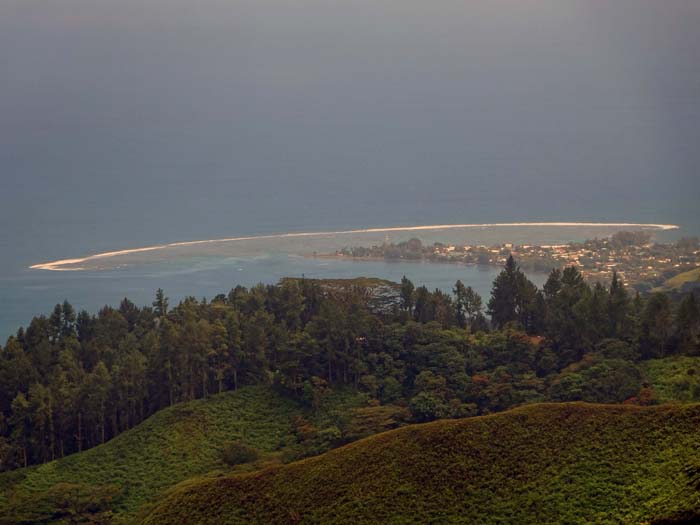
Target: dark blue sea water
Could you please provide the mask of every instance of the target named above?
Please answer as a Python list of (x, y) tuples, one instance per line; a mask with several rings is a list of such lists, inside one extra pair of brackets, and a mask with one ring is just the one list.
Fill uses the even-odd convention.
[(592, 221), (673, 223), (681, 225), (680, 235), (700, 234), (700, 158), (700, 3), (696, 0), (476, 0), (472, 1), (360, 0), (351, 2), (258, 0), (149, 0), (40, 2), (7, 0), (0, 3), (0, 339), (65, 297), (91, 310), (127, 295), (144, 304), (160, 285), (175, 299), (187, 294), (210, 296), (239, 282), (271, 281), (286, 274), (412, 276), (435, 287), (459, 275), (475, 283), (492, 279), (479, 269), (340, 263), (320, 267), (275, 253), (237, 263), (192, 259), (164, 265), (95, 272), (50, 274), (26, 269), (37, 262), (166, 242), (291, 231), (317, 231), (401, 225), (527, 221)]

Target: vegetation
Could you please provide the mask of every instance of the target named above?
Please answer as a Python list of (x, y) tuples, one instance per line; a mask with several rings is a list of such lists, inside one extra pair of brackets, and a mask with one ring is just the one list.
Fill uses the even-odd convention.
[(258, 450), (246, 444), (240, 440), (236, 440), (234, 441), (229, 441), (224, 443), (222, 454), (222, 459), (227, 465), (232, 466), (248, 463), (256, 460), (259, 456)]
[(700, 402), (700, 357), (677, 356), (671, 358), (650, 360), (642, 363), (640, 367), (644, 376), (649, 384), (652, 385), (656, 401), (660, 403), (677, 402)]
[(658, 290), (668, 289), (669, 290), (681, 290), (686, 287), (689, 289), (700, 286), (700, 268), (696, 268), (691, 270), (678, 274), (666, 280)]
[(55, 491), (57, 487), (80, 484), (92, 487), (118, 487), (121, 492), (114, 495), (115, 503), (113, 509), (117, 514), (133, 512), (139, 505), (165, 488), (192, 476), (227, 468), (222, 459), (222, 445), (228, 441), (243, 440), (263, 452), (274, 452), (282, 441), (293, 439), (291, 423), (294, 416), (303, 413), (298, 404), (266, 387), (248, 387), (235, 392), (230, 392), (164, 409), (134, 428), (103, 445), (45, 464), (0, 475), (0, 514), (15, 523), (33, 507), (37, 496)]
[[(315, 414), (300, 404), (269, 387), (251, 386), (166, 408), (104, 445), (45, 464), (0, 474), (0, 523), (28, 523), (57, 520), (64, 515), (61, 507), (53, 506), (59, 493), (70, 487), (72, 493), (79, 490), (83, 502), (92, 501), (94, 507), (80, 506), (74, 513), (75, 517), (97, 519), (95, 515), (108, 516), (95, 509), (108, 510), (110, 518), (121, 520), (131, 517), (140, 506), (153, 500), (161, 491), (193, 476), (223, 472), (252, 470), (323, 452), (340, 443), (397, 426), (389, 424), (391, 414), (385, 414), (383, 420), (370, 416), (375, 407), (368, 406), (366, 396), (342, 390), (325, 397)], [(343, 432), (336, 443), (323, 443), (318, 437), (338, 429), (338, 423)], [(347, 414), (346, 420), (339, 424), (338, 414)], [(42, 506), (36, 506), (37, 498), (44, 502)]]
[(95, 316), (74, 310), (68, 302), (57, 305), (50, 317), (36, 317), (0, 350), (0, 470), (10, 471), (0, 475), (0, 514), (11, 522), (107, 521), (124, 519), (151, 504), (162, 491), (181, 481), (196, 487), (196, 477), (231, 471), (248, 472), (317, 455), (360, 438), (412, 423), (489, 414), (520, 405), (554, 401), (650, 405), (672, 400), (691, 402), (699, 399), (694, 367), (700, 353), (700, 301), (691, 292), (678, 301), (662, 293), (632, 297), (615, 273), (609, 286), (589, 285), (575, 267), (553, 270), (541, 290), (533, 285), (511, 257), (495, 282), (486, 310), (474, 290), (458, 281), (452, 295), (416, 286), (405, 277), (399, 285), (375, 279), (317, 281), (288, 278), (273, 286), (238, 287), (209, 301), (189, 298), (172, 308), (161, 289), (151, 307), (139, 308), (125, 299), (117, 309), (105, 307)]
[(263, 523), (546, 523), (644, 523), (684, 514), (690, 519), (699, 519), (700, 497), (693, 476), (700, 457), (700, 405), (649, 407), (587, 405), (576, 403), (533, 405), (490, 416), (412, 426), (377, 435), (304, 461), (255, 473), (199, 480), (175, 488), (144, 518), (144, 523), (161, 524), (191, 522), (206, 524)]
[(106, 306), (95, 317), (85, 312), (75, 313), (69, 302), (57, 305), (50, 317), (36, 317), (0, 350), (0, 470), (46, 462), (99, 445), (131, 428), (162, 408), (248, 385), (271, 385), (316, 413), (324, 399), (341, 387), (360, 391), (379, 403), (408, 405), (414, 421), (488, 413), (524, 403), (548, 400), (584, 400), (596, 402), (621, 402), (628, 398), (651, 399), (643, 389), (639, 361), (675, 355), (700, 355), (700, 302), (690, 293), (677, 306), (662, 292), (632, 299), (616, 274), (609, 287), (588, 285), (575, 267), (553, 271), (541, 291), (532, 284), (511, 257), (494, 283), (486, 320), (480, 296), (458, 281), (453, 296), (414, 285), (404, 278), (400, 285), (372, 279), (320, 281), (286, 279), (276, 286), (237, 287), (209, 302), (188, 298), (170, 310), (166, 295), (159, 289), (152, 308), (138, 308), (125, 298), (117, 310)]

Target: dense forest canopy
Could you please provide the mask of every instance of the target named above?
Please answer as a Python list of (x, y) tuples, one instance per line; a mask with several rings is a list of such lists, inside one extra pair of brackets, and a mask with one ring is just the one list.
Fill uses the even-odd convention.
[[(641, 361), (673, 355), (700, 355), (700, 304), (697, 295), (689, 294), (676, 303), (663, 293), (631, 296), (616, 274), (608, 286), (588, 284), (575, 267), (552, 271), (541, 290), (528, 280), (511, 256), (495, 281), (487, 304), (472, 288), (457, 281), (452, 295), (412, 284), (406, 277), (398, 284), (376, 279), (336, 280), (284, 279), (276, 285), (239, 286), (208, 301), (189, 297), (172, 308), (163, 290), (158, 290), (152, 306), (140, 308), (125, 298), (117, 308), (105, 307), (95, 315), (75, 311), (68, 301), (57, 305), (49, 316), (36, 317), (0, 348), (0, 469), (6, 470), (47, 461), (103, 443), (164, 407), (247, 385), (269, 384), (313, 407), (334, 387), (348, 386), (366, 393), (376, 404), (395, 404), (409, 408), (411, 420), (416, 422), (489, 413), (529, 402), (581, 400), (599, 402), (654, 404), (656, 395), (640, 374)], [(700, 400), (700, 388), (694, 387), (689, 397)]]

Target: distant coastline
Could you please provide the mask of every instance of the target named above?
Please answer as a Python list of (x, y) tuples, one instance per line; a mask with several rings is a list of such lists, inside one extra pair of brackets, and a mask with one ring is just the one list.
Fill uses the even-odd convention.
[(176, 248), (212, 244), (221, 244), (242, 241), (250, 241), (270, 239), (286, 239), (295, 238), (332, 236), (353, 234), (422, 231), (435, 231), (455, 229), (474, 229), (524, 227), (571, 227), (632, 228), (663, 231), (678, 229), (678, 225), (670, 224), (636, 223), (571, 222), (512, 222), (508, 223), (452, 224), (387, 227), (333, 231), (307, 232), (298, 232), (252, 236), (246, 236), (203, 240), (185, 241), (99, 253), (79, 258), (62, 259), (30, 265), (29, 269), (53, 271), (75, 271), (88, 270), (84, 264), (116, 257)]

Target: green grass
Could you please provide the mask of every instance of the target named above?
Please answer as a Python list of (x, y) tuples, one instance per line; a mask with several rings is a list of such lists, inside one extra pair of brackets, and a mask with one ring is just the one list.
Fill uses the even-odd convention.
[(640, 363), (640, 368), (645, 378), (653, 387), (657, 401), (661, 403), (676, 402), (700, 402), (700, 357), (693, 357), (679, 356), (651, 360)]
[(681, 273), (667, 280), (659, 287), (655, 289), (656, 291), (673, 290), (682, 288), (683, 285), (688, 282), (693, 282), (700, 281), (700, 267)]
[[(48, 517), (66, 492), (83, 493), (83, 499), (104, 497), (115, 522), (182, 523), (369, 523), (384, 522), (407, 523), (635, 523), (700, 507), (700, 493), (689, 486), (684, 467), (700, 466), (700, 404), (650, 407), (590, 405), (580, 403), (532, 405), (490, 416), (410, 426), (380, 434), (313, 458), (281, 466), (283, 452), (294, 445), (293, 420), (300, 414), (319, 429), (348, 423), (350, 415), (368, 410), (366, 397), (349, 389), (331, 392), (314, 413), (267, 387), (249, 387), (168, 408), (102, 446), (40, 466), (0, 474), (0, 522), (8, 524), (30, 516), (34, 504)], [(691, 401), (698, 376), (688, 371), (700, 370), (700, 358), (678, 357), (644, 362), (644, 374), (653, 384), (659, 401)], [(240, 440), (261, 452), (261, 460), (230, 469), (220, 458), (224, 442)]]
[(410, 426), (376, 435), (313, 458), (252, 473), (193, 480), (172, 489), (142, 522), (151, 524), (302, 523), (518, 523), (638, 523), (700, 508), (700, 492), (690, 484), (685, 468), (700, 465), (700, 404), (645, 407), (571, 403), (532, 405), (493, 415)]
[(263, 452), (270, 452), (276, 449), (281, 440), (291, 437), (291, 418), (302, 411), (297, 404), (264, 387), (248, 387), (235, 392), (230, 392), (164, 409), (129, 431), (98, 447), (45, 464), (0, 475), (0, 515), (8, 515), (7, 506), (15, 499), (42, 493), (57, 483), (79, 483), (93, 485), (117, 485), (122, 491), (114, 509), (119, 515), (133, 513), (139, 506), (165, 489), (182, 480), (218, 469), (228, 469), (221, 459), (221, 448), (224, 441), (239, 439)]
[[(330, 425), (353, 408), (366, 405), (367, 397), (349, 389), (338, 389), (325, 398), (317, 411), (313, 413), (269, 387), (260, 386), (245, 388), (174, 406), (158, 412), (139, 425), (98, 447), (42, 465), (0, 474), (0, 523), (8, 522), (7, 516), (27, 516), (37, 497), (62, 484), (80, 484), (84, 492), (95, 486), (99, 492), (115, 486), (121, 491), (109, 506), (117, 521), (129, 521), (143, 505), (148, 506), (162, 491), (182, 481), (199, 476), (214, 476), (224, 473), (249, 471), (282, 462), (284, 447), (292, 447), (296, 440), (292, 423), (295, 416), (302, 416), (319, 428)], [(222, 449), (225, 442), (239, 440), (260, 451), (260, 459), (251, 464), (230, 467), (222, 461)], [(51, 509), (53, 502), (42, 505)]]

